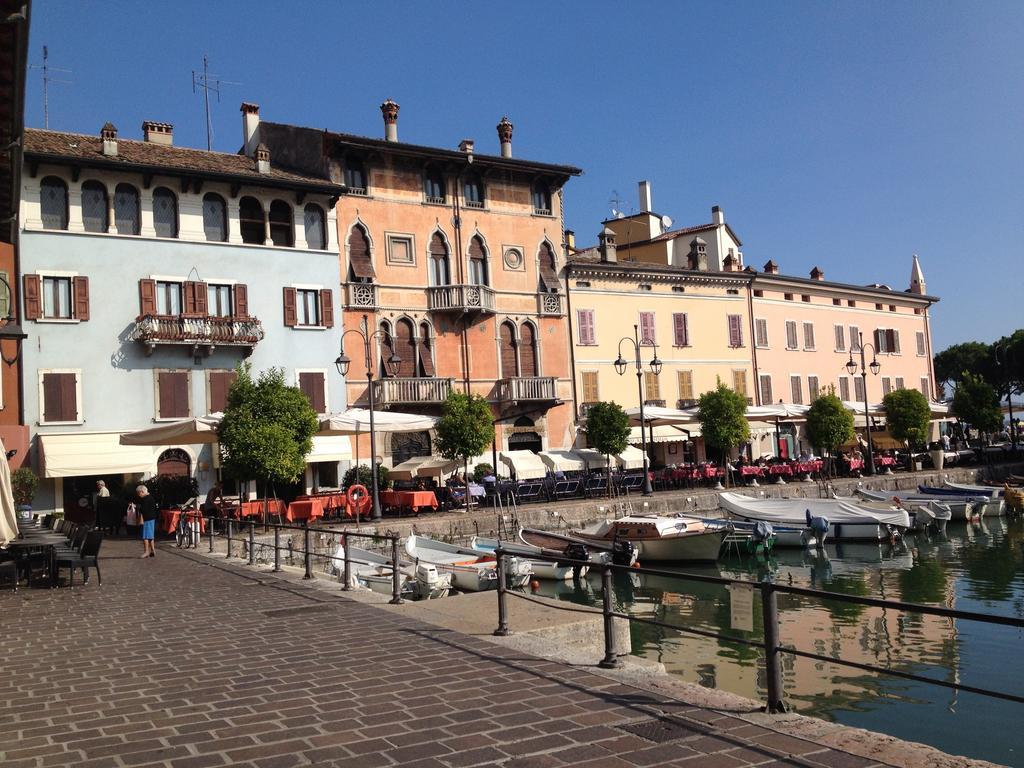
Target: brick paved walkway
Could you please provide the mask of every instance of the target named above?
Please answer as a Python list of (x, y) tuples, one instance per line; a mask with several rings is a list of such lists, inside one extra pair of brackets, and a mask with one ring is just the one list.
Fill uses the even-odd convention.
[(876, 763), (771, 731), (730, 716), (685, 705), (573, 667), (547, 661), (315, 590), (162, 549), (155, 559), (139, 560), (137, 543), (112, 541), (104, 544), (104, 585), (81, 588), (0, 593), (4, 658), (0, 687), (0, 766), (172, 766), (177, 768), (231, 765), (283, 768), (305, 765), (327, 766), (449, 768), (480, 765), (539, 768), (551, 766), (687, 766), (691, 768), (730, 768), (734, 766), (870, 766)]

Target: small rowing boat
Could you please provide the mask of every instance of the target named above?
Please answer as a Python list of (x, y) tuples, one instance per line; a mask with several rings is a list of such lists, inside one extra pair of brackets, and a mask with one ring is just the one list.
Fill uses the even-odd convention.
[(726, 525), (713, 525), (696, 518), (682, 517), (629, 516), (621, 518), (599, 522), (585, 528), (572, 531), (571, 535), (583, 541), (589, 545), (593, 542), (610, 544), (617, 541), (629, 541), (638, 551), (640, 561), (713, 562), (717, 560), (724, 540), (731, 529)]
[[(539, 546), (476, 536), (470, 542), (471, 548), (493, 555), (498, 546), (514, 556), (524, 558), (529, 564), (534, 578), (543, 580), (566, 581), (585, 576), (589, 566), (577, 566), (571, 563), (536, 559), (538, 555), (558, 556), (559, 554), (571, 560), (587, 560), (590, 554), (583, 545), (570, 544), (557, 551), (545, 549)], [(573, 547), (577, 547), (579, 551), (573, 552)]]
[[(454, 588), (466, 591), (483, 591), (497, 588), (496, 559), (493, 555), (419, 535), (410, 535), (405, 542), (406, 552), (414, 561), (433, 564), (442, 573), (451, 573)], [(512, 557), (506, 561), (506, 585), (511, 588), (522, 587), (529, 582), (530, 574), (529, 565), (520, 558)]]

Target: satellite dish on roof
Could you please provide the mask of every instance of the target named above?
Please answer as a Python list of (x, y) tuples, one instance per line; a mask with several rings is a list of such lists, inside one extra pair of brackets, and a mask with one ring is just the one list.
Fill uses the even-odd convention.
[(673, 221), (670, 216), (666, 215), (661, 217), (661, 222), (665, 230), (669, 230), (673, 223)]
[(613, 208), (612, 207), (611, 212), (613, 218), (617, 218), (621, 215), (619, 211), (617, 209)]

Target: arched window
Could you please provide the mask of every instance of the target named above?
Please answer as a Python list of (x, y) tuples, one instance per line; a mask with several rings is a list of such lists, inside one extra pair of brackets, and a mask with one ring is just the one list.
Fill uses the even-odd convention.
[(158, 458), (157, 465), (157, 476), (175, 476), (188, 477), (191, 473), (191, 458), (184, 450), (173, 448), (162, 452)]
[(430, 276), (430, 284), (434, 286), (444, 286), (450, 284), (450, 274), (448, 248), (444, 239), (439, 232), (434, 232), (430, 242), (430, 255), (431, 259)]
[(428, 456), (432, 455), (430, 433), (427, 431), (418, 432), (390, 433), (391, 451), (393, 464), (397, 465), (412, 458), (420, 456)]
[(387, 321), (382, 321), (380, 325), (380, 353), (381, 357), (378, 368), (378, 373), (380, 377), (386, 377), (399, 374), (392, 374), (387, 363), (394, 353), (394, 338), (391, 326)]
[(483, 184), (479, 176), (474, 172), (467, 172), (464, 176), (464, 202), (466, 207), (477, 208), (484, 208), (484, 191)]
[(533, 206), (536, 214), (547, 215), (551, 215), (551, 194), (548, 185), (542, 181), (538, 181), (534, 183), (532, 192)]
[(263, 208), (261, 203), (253, 197), (243, 197), (240, 201), (239, 209), (240, 223), (240, 231), (243, 242), (249, 244), (264, 244), (266, 239)]
[(40, 190), (41, 218), (44, 229), (64, 230), (68, 229), (68, 193), (67, 186), (64, 181), (57, 177), (50, 176), (45, 178), (41, 181)]
[(224, 199), (217, 194), (209, 193), (203, 197), (203, 223), (206, 240), (213, 242), (226, 242), (228, 238), (226, 207)]
[(540, 288), (542, 292), (558, 292), (559, 288), (559, 282), (555, 255), (549, 244), (546, 242), (542, 242), (538, 250), (539, 276)]
[(432, 377), (436, 375), (435, 370), (432, 353), (431, 329), (428, 323), (425, 322), (420, 325), (420, 345), (419, 352), (421, 373), (427, 377)]
[(446, 187), (444, 178), (439, 170), (432, 168), (428, 168), (424, 173), (424, 192), (427, 202), (432, 203), (438, 203), (442, 204), (446, 202)]
[(417, 363), (415, 330), (411, 321), (403, 318), (395, 324), (395, 349), (401, 361), (397, 375), (401, 377), (417, 377)]
[(294, 247), (294, 220), (291, 206), (281, 200), (275, 200), (270, 205), (269, 214), (270, 236), (274, 245), (280, 247)]
[(487, 256), (482, 239), (478, 236), (474, 236), (470, 242), (468, 251), (469, 257), (470, 280), (471, 284), (478, 285), (488, 285)]
[(350, 193), (359, 194), (366, 194), (367, 188), (367, 179), (364, 165), (359, 158), (350, 157), (345, 160), (344, 177), (344, 182)]
[(315, 204), (306, 204), (304, 211), (304, 220), (305, 236), (308, 248), (313, 249), (326, 249), (327, 243), (325, 224), (325, 216), (322, 208)]
[(115, 227), (118, 234), (127, 235), (140, 235), (140, 202), (138, 190), (134, 186), (123, 183), (116, 186), (114, 196), (114, 215)]
[(108, 201), (106, 189), (102, 183), (95, 181), (87, 181), (82, 184), (81, 192), (83, 225), (86, 232), (99, 232), (104, 233), (108, 231), (109, 224), (108, 211)]
[(518, 376), (518, 368), (515, 344), (515, 327), (511, 322), (507, 321), (501, 324), (499, 328), (499, 337), (501, 372), (502, 378), (510, 378)]
[(535, 331), (533, 325), (525, 322), (520, 327), (520, 342), (519, 347), (520, 375), (524, 377), (535, 377), (538, 375), (537, 352), (538, 354)]
[(178, 237), (178, 216), (176, 196), (172, 191), (161, 186), (153, 191), (153, 206), (154, 226), (157, 237), (174, 238)]
[(348, 242), (350, 280), (372, 281), (375, 275), (372, 260), (369, 237), (365, 229), (357, 223), (350, 230)]

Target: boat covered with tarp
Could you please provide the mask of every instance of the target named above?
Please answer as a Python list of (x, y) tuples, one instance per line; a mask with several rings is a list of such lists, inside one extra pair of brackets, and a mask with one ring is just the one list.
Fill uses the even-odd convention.
[(761, 520), (780, 526), (811, 528), (822, 542), (820, 521), (828, 521), (825, 529), (830, 537), (839, 540), (885, 540), (909, 528), (911, 523), (908, 511), (894, 506), (885, 509), (869, 508), (841, 499), (792, 498), (784, 499), (755, 498), (736, 493), (727, 492), (719, 495), (720, 506), (732, 516), (745, 520)]

